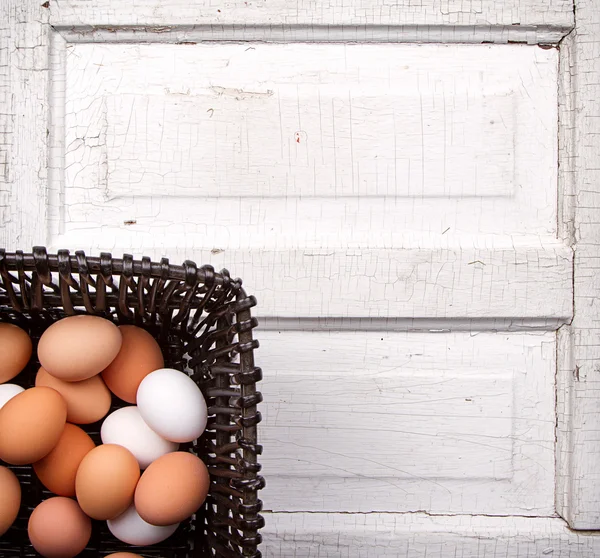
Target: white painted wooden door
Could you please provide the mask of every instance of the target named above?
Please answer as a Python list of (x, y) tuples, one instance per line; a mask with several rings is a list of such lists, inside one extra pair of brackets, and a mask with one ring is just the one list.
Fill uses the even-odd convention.
[(576, 15), (570, 0), (477, 0), (219, 1), (146, 0), (132, 4), (114, 0), (6, 1), (0, 7), (0, 244), (13, 249), (44, 243), (52, 250), (67, 248), (193, 260), (232, 270), (260, 300), (260, 364), (265, 371), (262, 436), (267, 524), (263, 552), (269, 557), (438, 556), (596, 556), (600, 549), (597, 537), (567, 529), (600, 529), (600, 462), (596, 302), (594, 270), (598, 261), (598, 130), (600, 7), (598, 0), (578, 1)]

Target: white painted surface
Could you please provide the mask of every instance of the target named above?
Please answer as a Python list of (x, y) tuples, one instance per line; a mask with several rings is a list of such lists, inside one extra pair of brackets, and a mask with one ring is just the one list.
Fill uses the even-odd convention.
[(0, 4), (0, 246), (15, 247), (30, 247), (33, 238), (38, 242), (44, 242), (46, 238), (45, 224), (47, 212), (46, 202), (48, 145), (47, 134), (48, 108), (48, 45), (49, 41), (48, 10), (41, 6), (42, 2), (3, 0)]
[[(102, 236), (101, 244), (93, 229), (52, 243), (52, 248), (65, 247), (84, 249), (89, 253), (98, 253), (101, 247), (117, 255), (126, 252), (158, 258), (167, 253), (175, 263), (188, 258), (198, 262), (210, 263), (218, 269), (225, 267), (244, 281), (261, 302), (260, 316), (299, 317), (417, 318), (454, 319), (507, 318), (515, 321), (547, 319), (552, 324), (569, 322), (572, 267), (570, 249), (554, 244), (540, 250), (532, 248), (493, 250), (460, 249), (434, 250), (337, 249), (273, 250), (227, 250), (220, 252), (218, 243), (213, 250), (199, 250), (192, 241), (183, 239), (179, 248), (167, 248), (161, 243), (165, 238), (158, 232), (134, 240), (128, 245), (112, 242), (110, 232)], [(452, 322), (446, 321), (444, 327), (452, 327)]]
[[(273, 0), (268, 2), (251, 0), (247, 2), (197, 0), (191, 3), (180, 0), (143, 0), (125, 4), (119, 0), (63, 0), (51, 4), (52, 24), (63, 27), (104, 26), (117, 31), (119, 26), (155, 26), (157, 32), (167, 32), (174, 26), (212, 25), (216, 26), (239, 25), (251, 28), (246, 31), (251, 34), (253, 26), (299, 25), (309, 27), (330, 26), (335, 34), (335, 27), (352, 25), (363, 26), (437, 26), (460, 32), (460, 27), (484, 26), (569, 27), (573, 21), (573, 5), (567, 0), (505, 0), (501, 3), (490, 0), (424, 0), (400, 3), (377, 0), (326, 1), (322, 0)], [(433, 34), (443, 32), (434, 28)]]
[[(51, 246), (96, 249), (100, 229), (104, 248), (159, 257), (166, 253), (176, 260), (188, 258), (227, 267), (255, 288), (263, 314), (290, 317), (346, 316), (367, 317), (515, 317), (568, 319), (571, 313), (571, 251), (556, 240), (556, 51), (518, 47), (374, 45), (167, 45), (63, 44), (59, 38), (53, 55), (55, 106), (57, 115), (52, 167), (59, 170), (51, 182), (52, 216)], [(543, 281), (553, 296), (536, 287)], [(158, 70), (148, 74), (147, 63)]]
[[(206, 223), (209, 211), (239, 212), (239, 197), (255, 213), (254, 222), (243, 222), (224, 239), (234, 248), (255, 239), (260, 246), (276, 235), (288, 245), (370, 243), (392, 229), (464, 242), (483, 235), (506, 236), (553, 236), (556, 226), (556, 51), (525, 47), (376, 45), (132, 45), (72, 44), (61, 57), (61, 46), (57, 41), (55, 58), (58, 71), (53, 85), (65, 93), (56, 103), (64, 103), (64, 185), (53, 184), (64, 196), (66, 212), (56, 231), (66, 233), (84, 228), (112, 225), (125, 235), (133, 234), (123, 223), (133, 200), (140, 220), (171, 221), (182, 211), (181, 219)], [(351, 218), (357, 221), (358, 231), (352, 234), (339, 227), (354, 228)], [(277, 225), (277, 234), (269, 236), (266, 224)], [(300, 222), (319, 213), (318, 224)], [(173, 247), (181, 242), (173, 235)], [(219, 208), (211, 200), (219, 197)]]
[[(105, 85), (100, 92), (88, 82), (102, 106), (82, 110), (84, 102), (69, 86), (67, 128), (71, 130), (99, 119), (93, 129), (105, 134), (106, 144), (101, 147), (107, 176), (99, 178), (107, 201), (134, 196), (206, 198), (227, 197), (293, 198), (304, 197), (329, 198), (362, 197), (421, 198), (512, 197), (515, 186), (515, 119), (522, 116), (515, 94), (498, 78), (487, 94), (474, 72), (446, 73), (421, 85), (416, 73), (406, 76), (412, 62), (424, 73), (423, 61), (439, 53), (419, 49), (407, 60), (396, 56), (393, 65), (389, 63), (390, 48), (369, 49), (338, 46), (289, 48), (273, 47), (244, 55), (241, 45), (212, 47), (205, 53), (191, 53), (189, 48), (173, 47), (173, 51), (193, 55), (172, 74), (185, 76), (197, 62), (203, 65), (201, 78), (171, 93), (171, 87), (156, 91), (126, 70), (128, 84), (117, 74), (119, 65), (153, 56), (137, 47), (127, 48), (115, 62), (98, 53), (117, 82), (111, 87), (102, 69), (96, 78)], [(75, 139), (69, 133), (67, 165), (73, 164), (72, 173), (80, 173), (79, 159), (88, 135)], [(80, 67), (84, 72), (91, 66), (83, 47), (77, 47), (77, 69), (70, 68), (67, 79), (77, 81)], [(346, 57), (353, 62), (339, 79), (330, 75), (341, 67)], [(162, 83), (172, 83), (172, 77), (161, 72)], [(378, 58), (388, 62), (376, 67), (369, 65)], [(294, 64), (292, 80), (284, 65)], [(139, 93), (119, 93), (122, 87)]]
[(262, 550), (266, 558), (352, 558), (359, 556), (366, 558), (395, 558), (400, 556), (409, 558), (596, 558), (600, 553), (600, 540), (598, 536), (570, 531), (561, 519), (543, 518), (464, 516), (431, 516), (424, 514), (267, 514), (267, 524), (264, 531), (266, 541)]
[(344, 511), (351, 512), (427, 510), (432, 513), (483, 513), (551, 516), (554, 512), (554, 419), (555, 333), (454, 333), (261, 331), (261, 357), (269, 372), (262, 388), (266, 402), (260, 440), (266, 448), (262, 459), (268, 484), (264, 492), (265, 509), (279, 511)]
[(597, 163), (600, 156), (599, 121), (598, 116), (600, 89), (597, 77), (600, 70), (598, 55), (600, 40), (600, 1), (585, 0), (577, 3), (578, 28), (566, 41), (562, 52), (563, 82), (561, 119), (563, 123), (561, 134), (561, 166), (564, 170), (561, 179), (564, 198), (562, 234), (575, 245), (575, 312), (571, 327), (566, 327), (561, 331), (560, 344), (558, 408), (559, 414), (557, 506), (560, 512), (575, 529), (600, 529), (600, 439), (598, 435), (600, 424), (598, 401), (600, 394), (598, 375), (600, 368), (600, 329), (598, 325), (598, 267), (600, 236), (598, 209), (600, 205), (600, 192), (597, 185), (600, 175)]

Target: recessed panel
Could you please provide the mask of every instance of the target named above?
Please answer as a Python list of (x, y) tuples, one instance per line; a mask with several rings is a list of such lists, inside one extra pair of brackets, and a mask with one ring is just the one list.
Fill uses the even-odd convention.
[[(98, 116), (106, 122), (107, 197), (116, 198), (131, 195), (209, 197), (229, 196), (274, 197), (354, 197), (358, 196), (425, 197), (510, 196), (513, 190), (515, 167), (513, 118), (517, 107), (510, 90), (485, 95), (483, 90), (461, 91), (460, 76), (447, 76), (427, 91), (401, 85), (407, 69), (388, 68), (396, 76), (388, 84), (358, 81), (362, 67), (357, 66), (344, 83), (306, 78), (302, 73), (284, 80), (273, 74), (280, 62), (267, 60), (256, 71), (254, 83), (246, 83), (242, 75), (237, 87), (209, 86), (208, 82), (221, 83), (217, 72), (195, 78), (206, 83), (196, 94), (171, 94), (167, 86), (163, 95), (136, 94), (110, 95), (103, 99), (107, 110)], [(327, 59), (321, 59), (311, 71), (318, 75), (326, 73)], [(227, 78), (232, 70), (228, 67), (221, 70)]]
[[(80, 218), (120, 229), (129, 218), (119, 219), (118, 214), (134, 206), (142, 219), (148, 216), (144, 199), (152, 199), (151, 220), (171, 219), (182, 207), (201, 214), (208, 199), (230, 199), (232, 212), (238, 199), (265, 213), (265, 217), (241, 235), (259, 243), (267, 232), (260, 223), (269, 221), (284, 234), (293, 230), (296, 238), (316, 234), (301, 220), (303, 212), (314, 215), (327, 202), (327, 222), (338, 230), (356, 215), (371, 221), (363, 242), (373, 246), (393, 222), (395, 230), (412, 234), (487, 235), (551, 235), (556, 227), (556, 52), (521, 46), (510, 47), (370, 44), (77, 44), (68, 44), (56, 76), (64, 72), (64, 126), (63, 162), (64, 180), (60, 186), (69, 212), (62, 217), (63, 231), (78, 229)], [(289, 203), (297, 207), (297, 217), (289, 216)], [(342, 233), (349, 242), (356, 226)]]
[(423, 332), (302, 332), (262, 331), (260, 357), (267, 373), (262, 389), (266, 402), (261, 425), (264, 471), (269, 481), (265, 494), (266, 509), (316, 511), (411, 511), (426, 510), (439, 513), (483, 513), (541, 515), (553, 513), (554, 453), (554, 413), (555, 333)]

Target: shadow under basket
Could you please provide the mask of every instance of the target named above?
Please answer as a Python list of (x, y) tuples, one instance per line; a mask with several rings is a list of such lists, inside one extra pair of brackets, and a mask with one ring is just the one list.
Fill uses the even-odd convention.
[[(195, 444), (182, 445), (181, 449), (196, 453), (207, 464), (211, 478), (210, 492), (204, 505), (192, 518), (182, 523), (174, 534), (161, 544), (145, 547), (130, 546), (114, 538), (103, 522), (94, 521), (92, 538), (80, 557), (98, 557), (121, 551), (130, 551), (146, 557), (176, 558), (191, 557), (259, 558), (260, 530), (264, 525), (258, 491), (265, 486), (257, 460), (262, 448), (257, 443), (257, 425), (261, 418), (256, 406), (263, 399), (255, 387), (263, 373), (254, 364), (254, 350), (259, 346), (252, 333), (257, 324), (250, 311), (257, 301), (243, 291), (240, 279), (232, 279), (227, 271), (215, 272), (211, 266), (198, 267), (188, 260), (182, 266), (170, 265), (166, 258), (155, 264), (148, 257), (137, 261), (127, 255), (118, 260), (105, 253), (98, 257), (88, 257), (82, 252), (59, 251), (57, 255), (48, 255), (45, 248), (37, 247), (30, 253), (0, 251), (0, 321), (14, 323), (30, 334), (34, 348), (33, 356), (25, 370), (11, 382), (27, 388), (33, 386), (38, 368), (37, 345), (41, 334), (55, 321), (73, 314), (90, 314), (107, 318), (117, 324), (134, 324), (150, 332), (162, 348), (166, 366), (187, 372), (201, 389), (207, 401), (209, 416), (206, 432)], [(38, 481), (31, 466), (11, 467), (20, 480), (23, 495), (19, 516), (14, 524), (0, 539), (0, 558), (39, 557), (28, 541), (27, 525), (32, 509), (51, 495)], [(83, 426), (97, 444), (101, 443), (99, 423)], [(111, 412), (127, 404), (113, 396)]]

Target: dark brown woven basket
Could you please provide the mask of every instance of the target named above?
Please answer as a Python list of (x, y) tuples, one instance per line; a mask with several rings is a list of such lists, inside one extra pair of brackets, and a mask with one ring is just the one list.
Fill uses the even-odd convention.
[[(256, 459), (262, 449), (257, 443), (257, 424), (261, 421), (257, 406), (263, 398), (255, 388), (263, 373), (254, 364), (253, 351), (259, 346), (251, 332), (258, 324), (249, 311), (257, 301), (243, 291), (240, 279), (231, 279), (226, 269), (217, 274), (211, 266), (198, 267), (188, 260), (182, 266), (170, 265), (167, 258), (153, 264), (148, 257), (138, 261), (127, 255), (118, 260), (105, 253), (98, 257), (86, 257), (82, 251), (71, 257), (65, 249), (52, 256), (39, 246), (30, 253), (7, 253), (0, 248), (0, 321), (14, 323), (28, 332), (33, 340), (35, 354), (26, 369), (13, 381), (25, 387), (32, 387), (39, 364), (36, 358), (37, 343), (44, 330), (55, 321), (69, 315), (84, 313), (105, 317), (119, 324), (134, 324), (148, 330), (162, 347), (166, 366), (188, 372), (201, 389), (210, 408), (207, 431), (197, 443), (184, 446), (205, 460), (211, 475), (210, 493), (203, 508), (163, 543), (149, 547), (133, 547), (120, 542), (111, 535), (104, 522), (93, 522), (93, 535), (87, 548), (80, 556), (95, 557), (126, 550), (150, 557), (173, 558), (213, 556), (227, 558), (250, 557), (259, 558), (260, 529), (264, 524), (257, 492), (265, 485)], [(18, 520), (0, 540), (0, 558), (39, 557), (28, 541), (27, 528), (29, 515), (35, 506), (51, 495), (37, 479), (31, 467), (10, 467), (19, 478), (24, 493)], [(100, 444), (100, 422), (84, 428)], [(113, 396), (112, 410), (127, 405)]]

